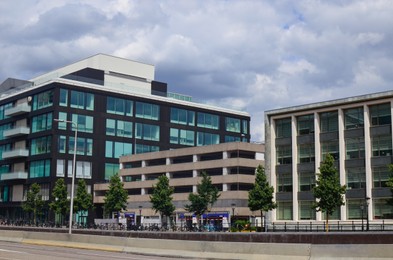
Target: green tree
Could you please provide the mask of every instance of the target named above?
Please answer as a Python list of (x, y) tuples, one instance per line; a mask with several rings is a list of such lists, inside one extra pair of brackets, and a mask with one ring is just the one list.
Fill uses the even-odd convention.
[(316, 210), (326, 214), (326, 221), (327, 225), (326, 230), (328, 233), (329, 229), (328, 222), (330, 217), (339, 206), (345, 205), (343, 197), (346, 191), (346, 185), (341, 186), (339, 177), (338, 172), (334, 164), (334, 157), (327, 153), (326, 159), (321, 163), (320, 169), (319, 167), (320, 172), (316, 181), (316, 185), (313, 190), (314, 197), (318, 200), (314, 203), (314, 207)]
[(44, 200), (43, 202), (42, 197), (40, 194), (40, 185), (36, 183), (33, 183), (30, 187), (28, 191), (26, 196), (26, 200), (22, 205), (22, 209), (30, 214), (31, 213), (33, 213), (33, 223), (36, 224), (37, 222), (37, 216), (41, 213), (44, 206)]
[(255, 211), (259, 210), (261, 215), (261, 221), (263, 221), (263, 212), (272, 210), (272, 209), (276, 208), (276, 204), (273, 200), (274, 189), (272, 185), (271, 187), (269, 184), (266, 176), (264, 167), (261, 165), (259, 165), (256, 170), (256, 177), (255, 182), (252, 188), (248, 194), (248, 206), (251, 211)]
[(76, 191), (76, 195), (74, 199), (74, 212), (87, 211), (93, 208), (93, 199), (92, 194), (88, 193), (86, 183), (84, 179), (80, 179), (78, 182), (77, 190)]
[(175, 207), (172, 201), (173, 199), (172, 195), (174, 191), (174, 188), (169, 186), (169, 180), (167, 176), (166, 175), (162, 175), (158, 178), (158, 182), (154, 185), (153, 186), (153, 191), (151, 196), (150, 194), (150, 200), (152, 204), (152, 208), (154, 209), (156, 213), (159, 212), (161, 216), (161, 220), (163, 220), (163, 216), (170, 217), (173, 213), (175, 209)]
[(120, 178), (118, 174), (114, 174), (110, 179), (109, 186), (109, 188), (105, 195), (104, 202), (104, 211), (107, 216), (110, 216), (112, 212), (118, 212), (127, 208), (127, 205), (128, 193), (124, 188), (124, 183), (122, 183)]
[(67, 189), (64, 178), (61, 178), (57, 180), (52, 192), (52, 197), (55, 199), (49, 205), (50, 209), (54, 211), (57, 216), (60, 216), (60, 220), (56, 218), (56, 224), (60, 224), (63, 225), (66, 214), (69, 212), (70, 208), (70, 200), (66, 197), (68, 196), (67, 191)]
[(184, 206), (185, 209), (189, 212), (193, 213), (199, 217), (205, 213), (208, 209), (213, 207), (213, 205), (221, 195), (216, 187), (214, 187), (211, 181), (211, 177), (207, 175), (207, 172), (202, 172), (201, 175), (202, 178), (201, 183), (198, 183), (197, 188), (197, 194), (190, 193), (188, 199), (191, 203)]

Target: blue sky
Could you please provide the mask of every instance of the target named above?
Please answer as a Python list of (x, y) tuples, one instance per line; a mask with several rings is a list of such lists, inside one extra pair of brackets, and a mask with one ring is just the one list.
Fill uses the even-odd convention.
[(316, 0), (238, 1), (146, 0), (142, 1), (114, 0), (1, 0), (0, 5), (0, 58), (0, 82), (9, 77), (27, 79), (98, 53), (104, 53), (156, 65), (156, 80), (168, 83), (170, 91), (190, 95), (201, 102), (248, 111), (251, 115), (252, 141), (264, 141), (263, 115), (266, 110), (388, 90), (392, 90), (393, 76), (393, 1), (389, 0)]

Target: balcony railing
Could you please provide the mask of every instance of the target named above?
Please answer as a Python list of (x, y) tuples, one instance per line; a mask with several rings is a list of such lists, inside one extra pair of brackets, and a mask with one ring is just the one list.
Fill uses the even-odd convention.
[(31, 106), (27, 103), (20, 103), (22, 104), (18, 104), (11, 108), (6, 109), (4, 113), (5, 113), (6, 116), (16, 116), (21, 114), (28, 113), (31, 111)]
[(4, 134), (3, 132), (4, 137), (14, 137), (24, 135), (26, 135), (30, 133), (30, 128), (28, 127), (22, 126), (20, 127), (15, 127), (15, 128), (4, 131)]
[(22, 148), (24, 149), (16, 149), (9, 151), (4, 151), (2, 155), (3, 159), (15, 158), (28, 157), (29, 155), (29, 150)]
[(5, 173), (1, 174), (1, 181), (8, 180), (26, 180), (28, 176), (28, 173), (26, 172), (19, 171), (17, 172)]

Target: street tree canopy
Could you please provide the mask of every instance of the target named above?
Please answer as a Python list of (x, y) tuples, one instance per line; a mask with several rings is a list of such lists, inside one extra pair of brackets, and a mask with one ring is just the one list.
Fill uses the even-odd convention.
[(327, 230), (328, 232), (328, 224), (329, 218), (337, 208), (345, 204), (343, 197), (346, 191), (346, 185), (341, 186), (338, 171), (334, 165), (334, 157), (327, 153), (325, 160), (321, 164), (320, 169), (319, 167), (320, 172), (317, 176), (316, 185), (313, 189), (314, 196), (317, 200), (314, 204), (314, 208), (318, 211), (320, 211), (326, 214)]
[(200, 216), (210, 209), (220, 196), (220, 194), (217, 188), (213, 186), (210, 175), (209, 177), (206, 172), (202, 172), (201, 175), (202, 178), (201, 183), (198, 183), (197, 188), (197, 194), (190, 193), (188, 198), (190, 202), (190, 204), (185, 205), (185, 209), (189, 212), (195, 213), (195, 215)]
[(33, 183), (28, 191), (26, 196), (26, 200), (22, 205), (23, 210), (29, 213), (33, 213), (33, 223), (36, 224), (37, 222), (37, 217), (42, 211), (44, 204), (44, 200), (43, 202), (42, 197), (40, 194), (40, 185), (36, 183)]
[(92, 208), (93, 208), (93, 201), (92, 194), (88, 193), (86, 183), (84, 179), (79, 179), (75, 197), (74, 200), (74, 211), (77, 212), (82, 211), (86, 211)]
[(122, 183), (120, 178), (118, 174), (114, 174), (110, 179), (109, 186), (109, 190), (106, 192), (104, 200), (104, 208), (105, 214), (110, 216), (113, 212), (118, 212), (127, 208), (127, 204), (128, 194), (127, 190), (124, 189), (124, 183)]
[(67, 213), (68, 211), (69, 213), (70, 205), (69, 200), (67, 197), (67, 188), (65, 184), (65, 182), (63, 178), (61, 178), (57, 180), (52, 192), (52, 197), (55, 199), (49, 205), (50, 209), (54, 211), (57, 214), (61, 216), (61, 222), (63, 223), (64, 218)]
[(251, 211), (260, 211), (261, 215), (261, 221), (263, 218), (263, 211), (267, 212), (273, 209), (278, 205), (273, 201), (274, 187), (269, 185), (265, 172), (264, 166), (259, 165), (256, 170), (256, 177), (255, 182), (252, 188), (248, 194), (248, 206)]
[(152, 208), (156, 211), (154, 212), (159, 212), (161, 216), (168, 216), (168, 217), (172, 215), (175, 209), (175, 207), (172, 201), (173, 199), (172, 195), (174, 191), (174, 188), (169, 186), (169, 180), (167, 176), (166, 175), (162, 175), (158, 178), (158, 182), (154, 185), (153, 186), (152, 193), (150, 196), (150, 200), (152, 204)]

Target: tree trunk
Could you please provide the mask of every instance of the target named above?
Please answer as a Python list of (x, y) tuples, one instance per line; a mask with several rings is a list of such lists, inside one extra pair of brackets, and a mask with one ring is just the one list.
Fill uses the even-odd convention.
[(329, 232), (329, 223), (328, 225), (329, 219), (329, 215), (327, 211), (326, 213), (326, 232)]
[[(261, 231), (264, 232), (265, 230), (264, 226), (265, 228), (265, 224), (263, 220), (263, 210), (261, 210)], [(257, 228), (258, 230), (258, 227)]]

